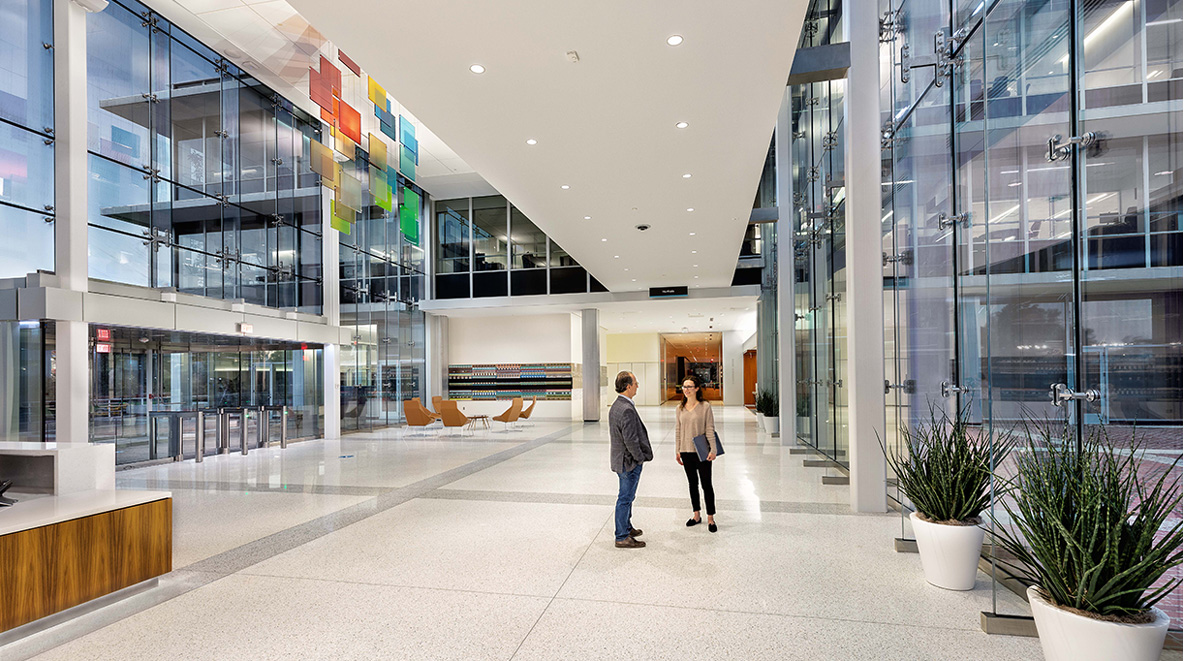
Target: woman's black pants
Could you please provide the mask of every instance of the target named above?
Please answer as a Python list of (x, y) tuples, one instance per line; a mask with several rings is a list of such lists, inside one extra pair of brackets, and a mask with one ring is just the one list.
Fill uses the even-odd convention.
[(693, 511), (700, 511), (699, 481), (702, 482), (703, 493), (706, 504), (706, 511), (709, 516), (715, 515), (715, 498), (711, 478), (712, 461), (700, 461), (697, 452), (682, 452), (681, 455), (683, 466), (687, 476)]

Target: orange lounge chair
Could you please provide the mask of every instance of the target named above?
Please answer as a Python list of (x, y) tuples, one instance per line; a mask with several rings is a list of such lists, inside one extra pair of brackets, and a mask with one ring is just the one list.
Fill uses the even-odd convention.
[[(532, 397), (531, 404), (521, 412), (520, 417), (521, 420), (529, 420), (537, 402), (537, 398)], [(532, 425), (534, 423), (529, 423)]]
[(406, 421), (408, 427), (417, 427), (425, 430), (434, 420), (426, 409), (415, 399), (403, 401), (404, 414)]
[(470, 419), (461, 412), (455, 401), (445, 400), (439, 404), (442, 417), (443, 426), (446, 428), (462, 428), (467, 427), (470, 423)]
[(511, 406), (502, 414), (493, 417), (492, 420), (504, 423), (505, 427), (504, 431), (508, 432), (510, 425), (514, 423), (519, 419), (522, 408), (523, 400), (519, 397), (515, 397), (512, 401)]

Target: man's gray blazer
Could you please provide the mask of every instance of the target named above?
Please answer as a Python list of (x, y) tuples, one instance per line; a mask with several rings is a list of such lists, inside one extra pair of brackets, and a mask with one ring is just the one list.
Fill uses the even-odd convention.
[(646, 429), (631, 400), (623, 396), (619, 396), (609, 410), (609, 419), (611, 450), (610, 463), (612, 471), (617, 473), (629, 471), (639, 464), (653, 459), (653, 453)]

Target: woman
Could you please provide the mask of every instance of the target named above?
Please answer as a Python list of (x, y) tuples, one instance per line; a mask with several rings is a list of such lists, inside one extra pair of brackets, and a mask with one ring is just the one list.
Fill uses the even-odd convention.
[[(714, 519), (715, 501), (711, 477), (711, 467), (716, 455), (716, 441), (712, 406), (703, 400), (701, 379), (692, 373), (682, 381), (682, 401), (676, 410), (676, 459), (684, 468), (688, 480), (693, 511), (693, 517), (685, 524), (690, 527), (701, 523), (700, 507), (699, 482), (702, 482), (703, 494), (706, 504), (708, 527), (712, 534), (718, 530)], [(700, 435), (706, 435), (709, 451), (706, 462), (699, 459), (693, 439)]]

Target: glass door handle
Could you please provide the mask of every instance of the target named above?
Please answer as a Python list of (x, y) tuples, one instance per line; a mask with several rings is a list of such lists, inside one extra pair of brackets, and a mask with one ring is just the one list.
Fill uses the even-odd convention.
[(953, 395), (967, 392), (967, 389), (952, 384), (948, 381), (942, 381), (941, 388), (942, 397), (947, 398), (954, 396)]
[(1075, 400), (1083, 400), (1089, 402), (1097, 401), (1100, 397), (1100, 393), (1096, 390), (1091, 389), (1081, 392), (1075, 392), (1065, 384), (1058, 383), (1050, 385), (1050, 395), (1051, 403), (1057, 407), (1061, 407), (1067, 402)]

